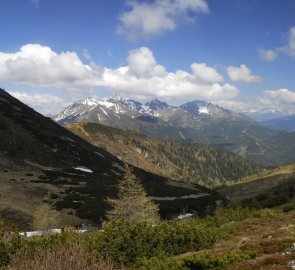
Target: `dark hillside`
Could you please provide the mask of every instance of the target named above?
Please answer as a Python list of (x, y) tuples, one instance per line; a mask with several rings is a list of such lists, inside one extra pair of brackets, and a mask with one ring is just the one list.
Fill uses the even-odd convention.
[[(35, 206), (49, 189), (53, 194), (50, 199), (59, 209), (94, 222), (102, 221), (107, 206), (105, 202), (106, 197), (116, 196), (116, 184), (122, 173), (123, 162), (101, 148), (94, 146), (60, 126), (48, 118), (41, 115), (0, 89), (0, 156), (4, 174), (1, 177), (0, 189), (1, 201), (6, 202), (0, 205), (0, 214), (7, 213), (7, 208), (13, 208), (17, 201), (23, 194), (24, 190), (32, 190), (42, 187), (43, 192), (29, 196), (24, 202), (30, 203), (30, 207)], [(148, 193), (159, 203), (162, 217), (168, 218), (179, 214), (184, 211), (203, 213), (208, 210), (215, 208), (215, 201), (223, 198), (218, 193), (197, 185), (190, 185), (172, 181), (166, 178), (135, 168), (135, 172), (142, 181)], [(30, 169), (35, 178), (31, 179), (26, 175), (15, 178), (9, 177), (17, 168), (15, 167)], [(29, 218), (32, 214), (21, 202), (17, 209), (27, 213)], [(74, 169), (80, 166), (80, 170)]]

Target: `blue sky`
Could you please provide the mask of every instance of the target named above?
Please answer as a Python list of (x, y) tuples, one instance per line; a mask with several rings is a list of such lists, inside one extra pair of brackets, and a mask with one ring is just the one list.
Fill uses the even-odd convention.
[(194, 99), (205, 99), (236, 111), (253, 112), (279, 111), (285, 113), (295, 113), (295, 0), (153, 0), (147, 1), (93, 0), (0, 0), (0, 15), (0, 85), (18, 98), (43, 113), (56, 113), (69, 103), (81, 98), (92, 95), (103, 96), (118, 95), (133, 98), (143, 102), (156, 97), (176, 105)]

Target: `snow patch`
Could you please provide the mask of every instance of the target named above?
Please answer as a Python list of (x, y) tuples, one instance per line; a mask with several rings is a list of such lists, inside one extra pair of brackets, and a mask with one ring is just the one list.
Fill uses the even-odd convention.
[(149, 197), (153, 200), (160, 201), (167, 201), (180, 200), (191, 199), (195, 199), (200, 198), (205, 196), (209, 196), (211, 194), (205, 193), (202, 193), (198, 194), (191, 194), (178, 197), (167, 197), (169, 196), (161, 197)]
[(106, 116), (110, 119), (111, 119), (111, 118), (103, 108), (100, 108)]
[(186, 140), (186, 138), (181, 131), (178, 131), (178, 132), (180, 136), (183, 140)]
[(105, 159), (105, 156), (98, 152), (93, 152), (96, 154)]
[(112, 171), (115, 175), (120, 176), (121, 176), (121, 173), (118, 172), (112, 169), (111, 168), (111, 173)]
[(112, 163), (112, 165), (115, 169), (116, 168), (121, 171), (124, 171), (124, 168), (117, 163)]
[(207, 109), (209, 108), (204, 107), (200, 107), (198, 111), (199, 111), (200, 114), (210, 114), (209, 110)]
[[(20, 232), (19, 234), (20, 236), (29, 237), (39, 236), (51, 234), (59, 234), (63, 231), (60, 229), (52, 229), (48, 230), (45, 230), (24, 232)], [(75, 230), (76, 233), (82, 233), (87, 232), (87, 230)]]
[(85, 167), (79, 166), (73, 169), (78, 170), (89, 173), (93, 173), (93, 171), (92, 170)]
[(193, 214), (189, 213), (185, 214), (182, 214), (177, 217), (178, 220), (180, 220), (188, 218), (193, 216)]

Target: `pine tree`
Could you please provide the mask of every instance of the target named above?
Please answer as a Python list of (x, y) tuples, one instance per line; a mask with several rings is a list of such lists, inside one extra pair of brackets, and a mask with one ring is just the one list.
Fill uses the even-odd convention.
[(118, 184), (118, 197), (115, 199), (108, 198), (107, 201), (111, 205), (112, 209), (107, 212), (107, 217), (110, 221), (121, 220), (129, 222), (132, 221), (146, 221), (154, 223), (159, 221), (159, 209), (157, 205), (148, 197), (143, 187), (137, 177), (133, 173), (132, 168), (125, 163), (124, 169), (125, 169), (123, 177)]

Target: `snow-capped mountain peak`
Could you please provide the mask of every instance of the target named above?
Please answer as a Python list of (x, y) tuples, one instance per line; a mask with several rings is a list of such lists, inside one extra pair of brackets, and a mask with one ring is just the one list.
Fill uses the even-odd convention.
[(149, 108), (151, 110), (164, 109), (172, 107), (165, 102), (163, 102), (157, 99), (155, 99), (149, 102), (145, 103), (145, 106)]
[(62, 124), (66, 124), (74, 122), (96, 122), (120, 127), (121, 125), (128, 126), (128, 124), (123, 124), (124, 119), (128, 122), (127, 118), (143, 120), (141, 119), (157, 122), (155, 118), (161, 121), (167, 122), (171, 121), (181, 126), (185, 123), (190, 123), (195, 121), (196, 117), (200, 117), (221, 118), (229, 115), (230, 112), (218, 106), (206, 101), (200, 100), (195, 100), (184, 104), (179, 107), (171, 106), (165, 102), (155, 99), (144, 104), (136, 101), (118, 96), (105, 98), (91, 97), (79, 100), (66, 108), (58, 115), (52, 118), (56, 121)]
[(211, 103), (203, 100), (193, 100), (195, 101), (188, 102), (180, 106), (180, 108), (184, 109), (184, 110), (194, 114), (200, 115), (198, 114), (209, 114), (211, 113), (210, 110), (211, 107), (218, 107)]

